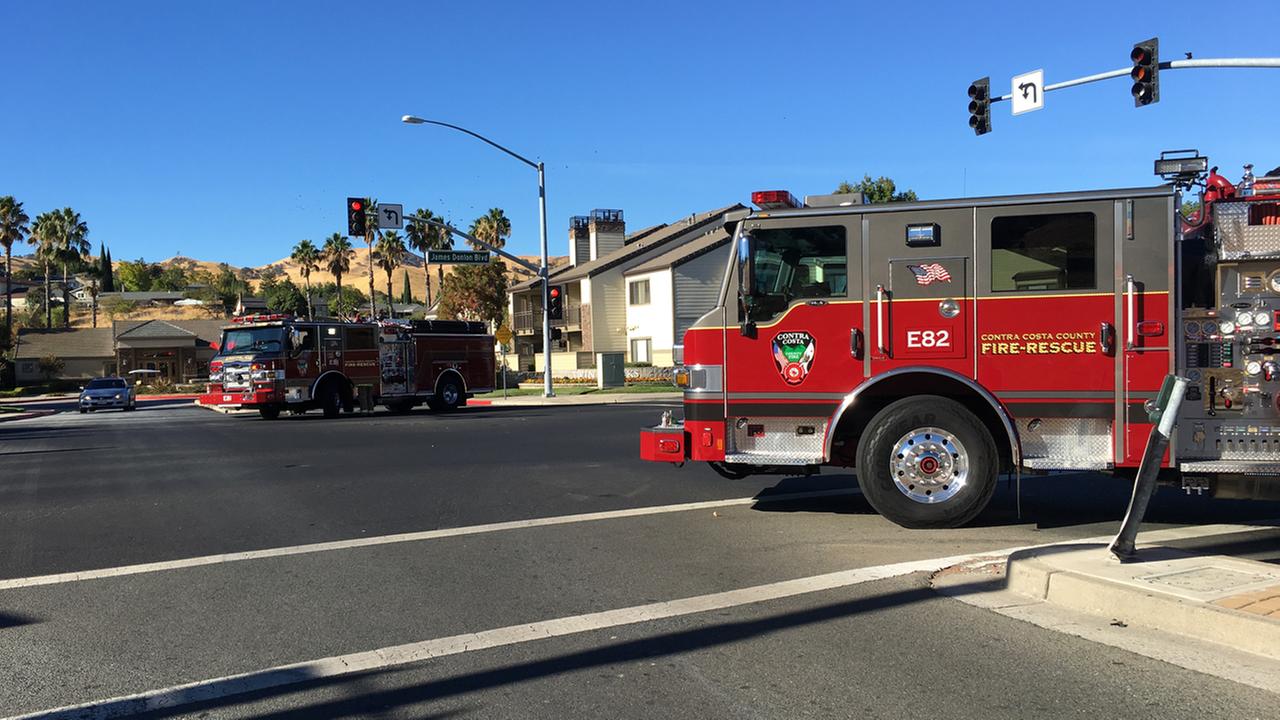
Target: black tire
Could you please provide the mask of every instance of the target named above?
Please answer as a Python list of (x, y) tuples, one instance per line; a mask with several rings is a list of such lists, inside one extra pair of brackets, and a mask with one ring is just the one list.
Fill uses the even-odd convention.
[(342, 409), (343, 403), (342, 392), (339, 383), (330, 381), (321, 387), (320, 394), (320, 399), (324, 417), (332, 419), (338, 417)]
[(465, 403), (464, 393), (461, 384), (455, 376), (451, 374), (441, 379), (438, 383), (435, 393), (429, 402), (429, 406), (434, 410), (441, 411), (452, 411)]
[(275, 420), (279, 418), (281, 411), (279, 407), (269, 406), (258, 407), (259, 414), (263, 420)]
[(996, 487), (999, 459), (992, 435), (976, 416), (956, 401), (938, 396), (918, 396), (894, 402), (876, 414), (866, 426), (858, 444), (856, 471), (859, 484), (865, 498), (886, 519), (907, 528), (944, 528), (959, 527), (973, 520), (988, 504)]

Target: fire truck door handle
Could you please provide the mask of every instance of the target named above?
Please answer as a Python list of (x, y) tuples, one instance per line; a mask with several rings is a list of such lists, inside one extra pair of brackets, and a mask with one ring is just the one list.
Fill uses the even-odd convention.
[(1133, 275), (1127, 274), (1125, 278), (1126, 307), (1127, 315), (1125, 322), (1125, 350), (1133, 350), (1135, 347), (1135, 334), (1134, 329), (1136, 325), (1135, 308), (1135, 283)]
[(883, 285), (877, 284), (876, 289), (876, 327), (877, 349), (880, 354), (887, 355), (887, 349), (884, 342), (884, 315), (883, 310), (885, 295), (885, 290)]
[(864, 350), (863, 334), (861, 329), (857, 328), (852, 328), (850, 336), (850, 344), (851, 354), (854, 359), (862, 359)]
[(1114, 342), (1115, 338), (1114, 327), (1109, 323), (1104, 321), (1100, 323), (1098, 334), (1098, 340), (1101, 351), (1105, 355), (1111, 355), (1114, 350)]

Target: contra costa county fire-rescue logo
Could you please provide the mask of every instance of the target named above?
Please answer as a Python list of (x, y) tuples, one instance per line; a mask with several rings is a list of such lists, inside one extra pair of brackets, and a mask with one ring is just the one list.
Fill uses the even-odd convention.
[(773, 358), (783, 380), (790, 385), (798, 385), (804, 381), (812, 366), (815, 355), (815, 340), (809, 333), (800, 331), (778, 333), (772, 341)]

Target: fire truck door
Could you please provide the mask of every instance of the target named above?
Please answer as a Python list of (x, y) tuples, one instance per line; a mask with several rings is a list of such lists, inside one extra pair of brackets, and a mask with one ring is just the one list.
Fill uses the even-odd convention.
[(1117, 420), (1118, 335), (1116, 239), (1114, 201), (1106, 200), (984, 207), (976, 208), (976, 366), (978, 383), (999, 397), (1014, 418), (1021, 439), (1023, 461), (1027, 467), (1053, 469), (1102, 469), (1114, 462), (1115, 431), (1122, 426)]
[(874, 375), (905, 366), (926, 366), (947, 369), (971, 378), (974, 373), (971, 347), (973, 262), (973, 218), (972, 209), (941, 209), (926, 211), (874, 213), (864, 216), (868, 277), (865, 298), (869, 329), (868, 373)]
[(1173, 370), (1175, 319), (1172, 314), (1171, 291), (1173, 284), (1173, 238), (1174, 197), (1168, 196), (1115, 201), (1116, 231), (1116, 316), (1122, 319), (1117, 328), (1117, 343), (1123, 353), (1123, 383), (1117, 405), (1117, 415), (1122, 432), (1116, 438), (1117, 464), (1135, 465), (1140, 462), (1151, 428), (1144, 403), (1157, 394), (1165, 375)]
[(321, 331), (320, 356), (320, 369), (322, 373), (329, 370), (342, 370), (342, 360), (343, 340), (340, 326), (322, 326)]
[(861, 226), (856, 215), (746, 220), (744, 228), (754, 249), (750, 262), (739, 262), (739, 273), (751, 273), (753, 288), (729, 313), (745, 326), (726, 330), (727, 451), (744, 458), (767, 457), (784, 465), (821, 462), (827, 424), (843, 397), (862, 381), (865, 349), (861, 303)]

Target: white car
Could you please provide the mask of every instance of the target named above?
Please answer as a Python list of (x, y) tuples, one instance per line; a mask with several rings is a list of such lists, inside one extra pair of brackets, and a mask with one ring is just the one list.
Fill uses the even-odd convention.
[(85, 413), (96, 409), (117, 408), (127, 411), (136, 410), (136, 390), (123, 379), (118, 377), (93, 378), (86, 386), (81, 388), (78, 405), (80, 413)]

